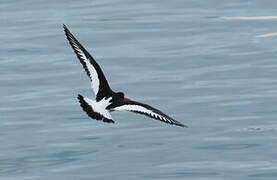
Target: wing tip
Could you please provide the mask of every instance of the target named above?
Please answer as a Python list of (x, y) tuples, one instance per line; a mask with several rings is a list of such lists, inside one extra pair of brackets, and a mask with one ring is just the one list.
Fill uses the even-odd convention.
[(168, 122), (172, 125), (174, 125), (185, 128), (188, 128), (188, 126), (183, 124), (180, 122), (173, 119), (171, 119), (171, 122)]
[(78, 94), (77, 98), (79, 101), (80, 102), (85, 99), (84, 98), (82, 95)]
[(71, 46), (73, 45), (71, 45), (72, 41), (71, 36), (73, 36), (65, 24), (63, 24), (63, 28), (65, 35)]
[(66, 25), (64, 23), (63, 26), (64, 31), (68, 31), (68, 29)]
[(72, 41), (70, 37), (73, 36), (69, 29), (68, 28), (64, 23), (63, 25), (63, 29), (67, 39), (68, 39), (69, 43), (70, 42)]
[(188, 126), (178, 122), (179, 123), (174, 123), (174, 125), (185, 128), (188, 128)]

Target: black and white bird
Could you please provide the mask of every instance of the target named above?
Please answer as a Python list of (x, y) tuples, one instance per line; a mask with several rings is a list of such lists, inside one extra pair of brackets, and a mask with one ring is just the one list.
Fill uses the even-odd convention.
[(73, 35), (65, 25), (63, 25), (64, 31), (69, 43), (73, 49), (84, 69), (86, 73), (89, 78), (91, 85), (96, 97), (96, 100), (92, 100), (79, 94), (78, 99), (82, 108), (87, 114), (90, 117), (94, 119), (109, 123), (114, 123), (110, 112), (115, 111), (127, 111), (145, 115), (169, 124), (185, 127), (186, 126), (170, 117), (159, 110), (152, 107), (146, 104), (134, 101), (124, 96), (124, 93), (120, 92), (114, 92), (110, 87), (105, 77), (103, 72), (100, 67), (95, 60)]

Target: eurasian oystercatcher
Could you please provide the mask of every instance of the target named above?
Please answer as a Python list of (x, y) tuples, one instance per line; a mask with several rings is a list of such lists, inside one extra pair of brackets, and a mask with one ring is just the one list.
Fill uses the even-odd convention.
[(91, 85), (96, 97), (96, 101), (90, 99), (79, 94), (78, 99), (82, 108), (87, 114), (90, 117), (94, 119), (109, 123), (114, 123), (114, 122), (110, 114), (110, 112), (117, 110), (118, 111), (127, 111), (142, 114), (169, 124), (175, 125), (183, 127), (188, 127), (170, 117), (159, 110), (152, 107), (146, 104), (134, 101), (130, 99), (125, 97), (123, 92), (114, 92), (110, 87), (105, 77), (103, 72), (100, 67), (95, 60), (73, 35), (65, 25), (63, 25), (64, 31), (69, 43), (73, 49), (84, 69), (89, 78)]

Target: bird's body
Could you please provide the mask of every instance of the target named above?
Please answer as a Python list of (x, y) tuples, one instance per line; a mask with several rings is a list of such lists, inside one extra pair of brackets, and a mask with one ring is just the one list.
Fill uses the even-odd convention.
[(128, 98), (124, 97), (124, 93), (120, 92), (114, 92), (110, 87), (100, 67), (94, 59), (88, 52), (79, 42), (68, 29), (64, 24), (65, 34), (70, 44), (74, 51), (87, 74), (90, 80), (92, 88), (96, 96), (95, 101), (81, 95), (78, 95), (78, 99), (82, 108), (87, 114), (90, 117), (94, 119), (109, 123), (114, 123), (110, 112), (115, 111), (127, 111), (142, 114), (161, 121), (178, 126), (184, 127), (186, 126), (163, 113), (161, 111), (150, 106), (149, 105), (134, 101)]

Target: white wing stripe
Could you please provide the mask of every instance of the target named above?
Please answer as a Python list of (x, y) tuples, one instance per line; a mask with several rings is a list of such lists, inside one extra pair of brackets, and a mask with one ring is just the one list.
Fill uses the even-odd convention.
[(84, 53), (78, 46), (79, 45), (76, 45), (74, 40), (71, 38), (69, 38), (73, 41), (71, 41), (74, 49), (75, 49), (76, 53), (81, 57), (78, 58), (81, 58), (87, 67), (87, 69), (89, 72), (89, 76), (91, 81), (91, 85), (94, 91), (95, 95), (96, 96), (99, 90), (99, 79), (96, 69), (94, 67), (87, 58)]
[(157, 118), (166, 122), (170, 122), (172, 121), (168, 119), (163, 116), (161, 116), (161, 115), (150, 110), (142, 106), (136, 105), (124, 105), (114, 108), (114, 110), (123, 111), (130, 111), (137, 112), (135, 111), (143, 113), (148, 114), (153, 117), (156, 118)]
[(96, 96), (99, 90), (99, 80), (98, 75), (96, 70), (90, 63), (87, 59), (83, 62), (85, 62), (87, 66), (90, 73), (91, 85), (94, 90), (95, 94)]

